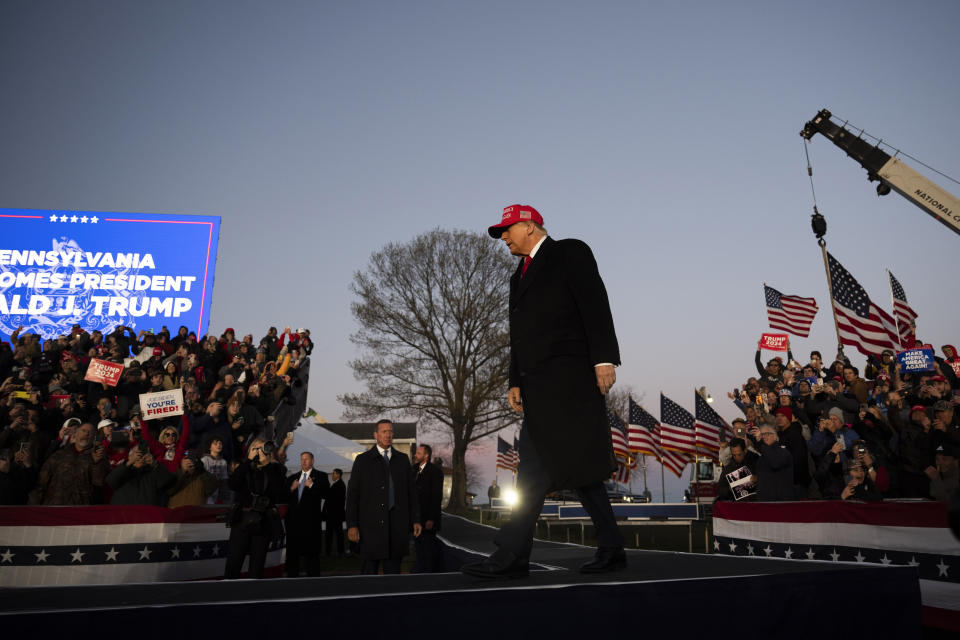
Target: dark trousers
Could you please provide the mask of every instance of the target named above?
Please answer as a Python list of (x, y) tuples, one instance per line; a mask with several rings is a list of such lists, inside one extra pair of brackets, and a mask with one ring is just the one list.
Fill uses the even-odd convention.
[[(536, 524), (543, 506), (546, 494), (556, 489), (546, 469), (542, 465), (525, 426), (521, 428), (519, 439), (521, 457), (518, 473), (517, 491), (521, 499), (513, 509), (509, 520), (500, 530), (495, 539), (497, 546), (527, 560), (531, 553)], [(602, 482), (597, 482), (577, 489), (578, 498), (595, 525), (598, 547), (623, 548), (624, 540), (618, 528), (614, 514)]]
[(402, 557), (391, 557), (381, 560), (364, 559), (362, 562), (362, 574), (367, 575), (377, 575), (382, 563), (383, 574), (399, 574), (400, 572)]
[(288, 538), (286, 554), (286, 573), (287, 577), (299, 577), (301, 566), (305, 566), (308, 576), (316, 577), (321, 575), (321, 566), (319, 546), (318, 543), (314, 543), (312, 548), (299, 545)]
[(329, 556), (332, 550), (334, 541), (336, 544), (337, 553), (343, 556), (344, 550), (344, 542), (343, 521), (339, 520), (335, 522), (328, 521), (326, 524), (326, 529), (324, 533), (325, 553)]
[(446, 571), (443, 549), (442, 545), (437, 536), (436, 531), (429, 531), (424, 529), (420, 536), (414, 538), (414, 542), (416, 558), (412, 573), (440, 573)]
[(248, 553), (250, 557), (248, 577), (258, 579), (263, 578), (265, 563), (270, 540), (269, 536), (261, 534), (252, 534), (237, 526), (231, 527), (227, 548), (227, 557), (224, 578), (229, 579), (235, 579), (240, 578), (243, 562)]

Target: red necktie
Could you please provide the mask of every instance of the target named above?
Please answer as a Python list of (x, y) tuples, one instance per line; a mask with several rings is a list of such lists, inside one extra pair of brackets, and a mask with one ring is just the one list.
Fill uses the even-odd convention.
[(524, 257), (524, 261), (522, 266), (521, 275), (521, 279), (523, 276), (526, 272), (532, 260), (531, 256), (528, 255)]

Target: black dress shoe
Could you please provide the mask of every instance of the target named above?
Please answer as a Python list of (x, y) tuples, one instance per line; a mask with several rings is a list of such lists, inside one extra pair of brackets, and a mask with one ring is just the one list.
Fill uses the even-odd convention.
[(500, 579), (521, 578), (529, 576), (529, 563), (527, 559), (518, 557), (511, 552), (501, 549), (483, 561), (461, 565), (461, 572), (474, 577), (485, 579)]
[(580, 572), (585, 574), (609, 572), (626, 568), (627, 564), (626, 554), (623, 548), (599, 548), (594, 559), (584, 564), (580, 568)]

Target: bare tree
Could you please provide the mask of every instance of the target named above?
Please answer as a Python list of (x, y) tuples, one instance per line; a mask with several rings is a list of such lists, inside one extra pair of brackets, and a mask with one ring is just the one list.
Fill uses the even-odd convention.
[(350, 339), (362, 349), (362, 357), (350, 363), (356, 379), (366, 384), (366, 392), (338, 396), (348, 419), (390, 415), (416, 417), (425, 428), (441, 428), (450, 435), (453, 478), (450, 507), (464, 508), (467, 480), (465, 456), (471, 443), (517, 420), (506, 401), (509, 365), (508, 312), (508, 283), (514, 264), (487, 235), (435, 229), (404, 244), (392, 243), (372, 255), (367, 271), (356, 273), (350, 288), (358, 299), (350, 307), (361, 328)]
[(645, 391), (638, 394), (634, 391), (632, 386), (628, 385), (622, 386), (616, 385), (607, 392), (606, 397), (606, 405), (614, 411), (622, 420), (629, 421), (629, 398), (632, 397), (635, 403), (641, 404), (645, 395)]

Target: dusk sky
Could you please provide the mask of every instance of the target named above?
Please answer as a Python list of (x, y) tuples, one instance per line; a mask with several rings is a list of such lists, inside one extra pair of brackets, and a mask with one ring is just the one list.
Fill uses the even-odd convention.
[[(346, 363), (360, 355), (348, 338), (356, 331), (348, 283), (375, 250), (436, 228), (484, 231), (513, 202), (536, 206), (553, 238), (577, 237), (591, 245), (610, 296), (623, 362), (616, 374), (657, 416), (659, 391), (693, 410), (693, 388), (705, 385), (725, 419), (738, 415), (725, 393), (751, 375), (757, 338), (767, 327), (762, 282), (789, 294), (815, 297), (821, 307), (809, 339), (793, 338), (794, 354), (804, 363), (811, 348), (830, 358), (837, 348), (822, 259), (809, 225), (812, 201), (799, 129), (822, 108), (953, 177), (960, 176), (958, 2), (924, 2), (239, 2), (3, 2), (0, 7), (0, 207), (217, 215), (223, 217), (210, 329), (218, 334), (229, 326), (260, 339), (269, 325), (307, 326), (315, 339), (309, 404), (331, 422), (342, 417), (336, 395), (360, 389)], [(936, 346), (960, 343), (960, 302), (953, 263), (960, 237), (896, 194), (878, 198), (863, 169), (822, 136), (809, 144), (819, 207), (828, 220), (827, 247), (883, 308), (891, 308), (885, 268), (895, 273), (917, 313), (919, 336)], [(475, 488), (484, 489), (495, 471), (488, 442), (469, 457), (486, 471)], [(906, 160), (948, 191), (960, 195), (960, 185)], [(677, 499), (685, 482), (668, 483), (668, 498)]]

